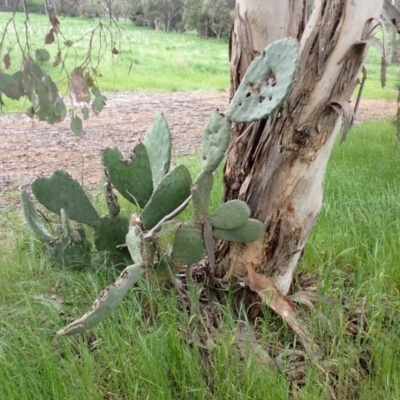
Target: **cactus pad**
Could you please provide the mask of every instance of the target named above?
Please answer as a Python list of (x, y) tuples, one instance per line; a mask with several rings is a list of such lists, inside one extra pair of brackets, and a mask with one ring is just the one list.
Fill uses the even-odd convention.
[(145, 229), (148, 230), (152, 229), (160, 220), (175, 210), (190, 196), (191, 178), (189, 171), (184, 165), (178, 165), (167, 174), (164, 177), (154, 192), (145, 208), (142, 210), (141, 218)]
[(151, 170), (150, 163), (146, 148), (143, 144), (138, 144), (134, 150), (132, 156), (129, 160), (124, 160), (122, 155), (118, 149), (114, 148), (108, 148), (103, 151), (102, 158), (103, 164), (107, 170), (113, 185), (120, 194), (133, 204), (136, 204), (135, 199), (141, 208), (146, 205), (153, 191), (152, 175)]
[(172, 258), (174, 262), (178, 262), (180, 264), (191, 264), (202, 260), (207, 254), (203, 236), (203, 225), (195, 223), (191, 221), (181, 225), (175, 235), (172, 252)]
[(144, 272), (144, 268), (140, 265), (135, 264), (124, 269), (114, 284), (109, 286), (101, 292), (98, 298), (94, 302), (91, 310), (84, 314), (83, 316), (57, 332), (57, 335), (70, 335), (77, 334), (89, 329), (109, 316), (117, 307), (125, 296), (135, 283), (139, 281)]
[(35, 180), (32, 184), (32, 190), (36, 198), (41, 204), (54, 213), (59, 214), (62, 208), (65, 210), (69, 218), (78, 222), (93, 226), (97, 223), (99, 216), (97, 212), (86, 195), (80, 184), (69, 176), (65, 171), (58, 170), (49, 178), (40, 178)]
[[(97, 225), (94, 228), (94, 243), (96, 248), (99, 252), (103, 251), (112, 252), (110, 253), (122, 252), (119, 250), (115, 246), (124, 244), (126, 235), (129, 229), (129, 221), (125, 216), (119, 215), (114, 218), (108, 215), (105, 215), (100, 218)], [(127, 251), (125, 251), (126, 255), (127, 255), (129, 260), (129, 255)]]
[(59, 262), (59, 263), (68, 268), (75, 270), (82, 270), (90, 265), (91, 257), (90, 259), (91, 243), (87, 240), (82, 228), (78, 228), (77, 230), (70, 230), (68, 234), (64, 231), (64, 236), (60, 240), (56, 242), (54, 249), (54, 256)]
[(221, 205), (215, 213), (210, 216), (210, 221), (211, 225), (215, 228), (228, 230), (235, 229), (240, 227), (249, 219), (250, 215), (250, 210), (247, 204), (242, 201), (238, 200), (231, 200)]
[(216, 238), (234, 242), (248, 243), (254, 241), (258, 239), (263, 235), (265, 231), (265, 227), (260, 221), (253, 219), (248, 219), (243, 225), (238, 228), (229, 230), (223, 229), (213, 229), (213, 236)]
[(268, 45), (259, 56), (255, 58), (249, 67), (236, 92), (228, 108), (226, 115), (230, 120), (238, 123), (243, 122), (251, 122), (263, 119), (275, 112), (284, 101), (290, 92), (294, 82), (298, 67), (298, 61), (299, 53), (297, 40), (293, 38), (286, 38)]
[(208, 209), (209, 201), (214, 181), (214, 177), (212, 172), (201, 172), (197, 177), (191, 187), (192, 199), (194, 210), (195, 218), (196, 222), (204, 222), (208, 214)]
[(34, 206), (29, 197), (28, 193), (24, 190), (21, 194), (21, 201), (24, 214), (27, 221), (29, 225), (35, 234), (42, 240), (49, 243), (53, 242), (57, 239), (52, 235), (50, 234), (40, 219)]
[(150, 162), (152, 174), (153, 187), (155, 190), (164, 176), (169, 171), (171, 158), (171, 134), (166, 120), (161, 112), (162, 111), (157, 111), (153, 127), (149, 129), (144, 138), (144, 144), (146, 148)]
[(203, 136), (203, 146), (202, 150), (203, 166), (203, 171), (208, 172), (214, 172), (223, 159), (226, 151), (229, 145), (231, 129), (231, 122), (217, 111), (215, 111), (210, 120), (204, 129)]

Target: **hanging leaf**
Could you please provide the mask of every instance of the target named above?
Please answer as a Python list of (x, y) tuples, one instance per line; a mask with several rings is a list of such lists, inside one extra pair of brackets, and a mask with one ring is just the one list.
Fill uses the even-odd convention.
[(112, 50), (112, 54), (116, 55), (120, 53), (119, 52), (116, 48), (115, 45)]
[(81, 109), (81, 110), (83, 117), (85, 120), (89, 118), (89, 113), (90, 111), (88, 107), (86, 106)]
[(59, 27), (60, 23), (55, 14), (53, 13), (49, 18), (51, 24), (56, 34), (57, 33), (59, 32)]
[(77, 136), (81, 136), (82, 134), (82, 125), (83, 127), (82, 121), (80, 118), (75, 116), (76, 117), (71, 118), (71, 121), (70, 128)]
[(59, 97), (58, 97), (55, 102), (54, 105), (54, 111), (56, 116), (58, 117), (58, 121), (57, 122), (61, 121), (65, 118), (66, 114), (66, 108), (65, 104), (61, 98)]
[(102, 77), (102, 74), (98, 73), (97, 69), (93, 67), (92, 66), (92, 71), (94, 75), (94, 76), (98, 77)]
[(9, 52), (3, 57), (3, 61), (5, 65), (6, 70), (7, 68), (8, 70), (11, 64), (10, 60), (10, 56)]
[(90, 94), (87, 89), (87, 85), (85, 80), (83, 76), (83, 69), (79, 67), (76, 67), (71, 75), (70, 88), (73, 94), (74, 93), (78, 102), (83, 102), (81, 101), (89, 102), (91, 97)]
[(62, 61), (61, 56), (61, 52), (59, 51), (56, 56), (55, 59), (55, 60), (52, 65), (54, 66), (52, 67), (57, 67), (61, 62)]
[(46, 34), (45, 39), (45, 44), (52, 44), (55, 40), (54, 34), (54, 30), (52, 27), (49, 32)]
[(84, 77), (85, 81), (87, 87), (91, 87), (95, 86), (94, 81), (92, 77), (89, 72), (86, 72)]
[(106, 103), (104, 100), (103, 96), (99, 95), (101, 96), (96, 96), (92, 103), (92, 108), (93, 112), (97, 115), (101, 112), (106, 104)]
[(11, 75), (6, 74), (0, 72), (0, 93), (3, 93), (7, 97), (14, 100), (18, 100), (25, 94), (24, 90), (22, 86), (21, 76), (21, 72), (19, 71)]
[(38, 61), (43, 62), (45, 62), (49, 60), (50, 58), (50, 53), (45, 49), (38, 49), (35, 51), (35, 55)]

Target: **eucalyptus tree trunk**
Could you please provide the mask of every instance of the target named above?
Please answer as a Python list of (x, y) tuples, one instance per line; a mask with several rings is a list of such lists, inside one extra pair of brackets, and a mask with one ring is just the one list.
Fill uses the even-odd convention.
[[(231, 74), (231, 95), (235, 92), (250, 63), (268, 44), (285, 37), (296, 37), (300, 43), (300, 62), (298, 76), (292, 91), (287, 100), (277, 112), (266, 120), (260, 121), (252, 125), (238, 124), (233, 128), (231, 146), (224, 172), (225, 200), (240, 199), (248, 203), (252, 211), (252, 216), (265, 223), (265, 234), (260, 240), (249, 244), (220, 243), (217, 249), (217, 275), (224, 278), (233, 277), (242, 279), (278, 312), (282, 315), (288, 315), (292, 310), (290, 304), (282, 302), (290, 287), (294, 271), (311, 231), (317, 220), (323, 201), (323, 177), (332, 148), (342, 126), (347, 124), (351, 115), (349, 101), (358, 79), (368, 47), (374, 40), (368, 40), (379, 23), (383, 0), (316, 0), (311, 14), (306, 22), (306, 0), (237, 0), (235, 20), (230, 39)], [(247, 129), (247, 133), (238, 138)]]

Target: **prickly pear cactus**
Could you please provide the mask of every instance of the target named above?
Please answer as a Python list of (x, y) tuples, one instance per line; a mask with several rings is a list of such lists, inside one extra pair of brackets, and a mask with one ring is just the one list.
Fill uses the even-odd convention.
[(168, 124), (162, 113), (158, 109), (153, 126), (149, 129), (144, 138), (144, 144), (147, 150), (150, 162), (152, 174), (153, 186), (154, 190), (157, 188), (161, 180), (169, 172), (171, 157), (171, 136)]
[(32, 190), (37, 200), (50, 211), (60, 215), (61, 209), (64, 209), (69, 218), (78, 222), (92, 226), (97, 223), (99, 216), (97, 212), (86, 195), (83, 189), (79, 183), (62, 170), (58, 170), (49, 178), (37, 178), (32, 184)]
[(299, 53), (297, 40), (293, 38), (285, 38), (269, 45), (262, 51), (260, 55), (253, 60), (239, 86), (228, 108), (226, 115), (232, 122), (251, 122), (263, 119), (275, 112), (285, 99), (291, 90), (297, 73)]
[(125, 244), (125, 238), (129, 228), (129, 221), (125, 216), (119, 215), (113, 217), (109, 215), (101, 216), (97, 224), (94, 228), (94, 242), (96, 249), (100, 252), (104, 251), (110, 253), (119, 253), (127, 259), (130, 259), (128, 251), (125, 249), (117, 249), (117, 246)]
[(167, 174), (163, 178), (147, 204), (143, 210), (141, 215), (141, 219), (146, 230), (150, 230), (160, 221), (175, 210), (190, 196), (191, 178), (189, 171), (184, 165), (178, 165)]
[(76, 230), (70, 226), (66, 212), (62, 208), (60, 211), (61, 218), (62, 238), (56, 242), (53, 250), (54, 256), (59, 262), (59, 263), (68, 268), (75, 270), (81, 270), (90, 266), (91, 258), (90, 254), (91, 250), (91, 243), (86, 238), (84, 230), (79, 226)]
[(33, 204), (29, 198), (28, 193), (24, 190), (21, 194), (21, 201), (24, 214), (27, 221), (29, 225), (33, 231), (39, 238), (45, 242), (50, 243), (55, 241), (56, 239), (46, 228), (40, 219)]
[(203, 166), (203, 171), (208, 172), (214, 172), (222, 161), (229, 146), (231, 129), (231, 121), (226, 118), (217, 111), (215, 111), (210, 120), (204, 129), (203, 136), (203, 146), (202, 150)]
[(142, 209), (146, 205), (153, 192), (152, 173), (149, 159), (146, 148), (143, 144), (139, 144), (135, 148), (130, 159), (124, 160), (122, 155), (118, 149), (114, 148), (108, 148), (103, 151), (102, 157), (103, 165), (107, 170), (113, 185), (120, 194), (133, 204), (137, 203)]
[(203, 259), (207, 254), (203, 236), (203, 225), (195, 223), (194, 220), (181, 225), (177, 232), (176, 232), (172, 250), (172, 257), (173, 263), (180, 265), (192, 264)]
[(217, 211), (210, 216), (210, 222), (213, 227), (219, 229), (232, 230), (241, 227), (249, 219), (250, 215), (250, 209), (247, 204), (242, 201), (238, 200), (232, 200), (223, 204), (219, 207)]
[(91, 310), (84, 314), (83, 316), (57, 332), (57, 335), (71, 335), (79, 333), (89, 329), (109, 316), (117, 307), (128, 292), (133, 286), (140, 279), (144, 272), (143, 266), (135, 264), (124, 269), (114, 284), (109, 286), (101, 292), (98, 298), (94, 302)]
[(243, 225), (238, 228), (234, 229), (213, 229), (213, 235), (215, 238), (235, 242), (245, 243), (252, 242), (260, 238), (264, 234), (265, 230), (264, 224), (259, 221), (255, 219), (248, 219)]
[(208, 207), (212, 189), (214, 181), (214, 176), (212, 172), (206, 172), (202, 171), (197, 177), (192, 185), (191, 189), (193, 206), (194, 210), (194, 218), (196, 222), (203, 223), (208, 215)]

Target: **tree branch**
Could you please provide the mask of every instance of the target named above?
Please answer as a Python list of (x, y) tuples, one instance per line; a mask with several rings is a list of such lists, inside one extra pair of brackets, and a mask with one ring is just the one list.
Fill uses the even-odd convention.
[(388, 0), (384, 0), (384, 5), (382, 11), (382, 16), (387, 20), (392, 23), (398, 33), (400, 34), (400, 11)]

